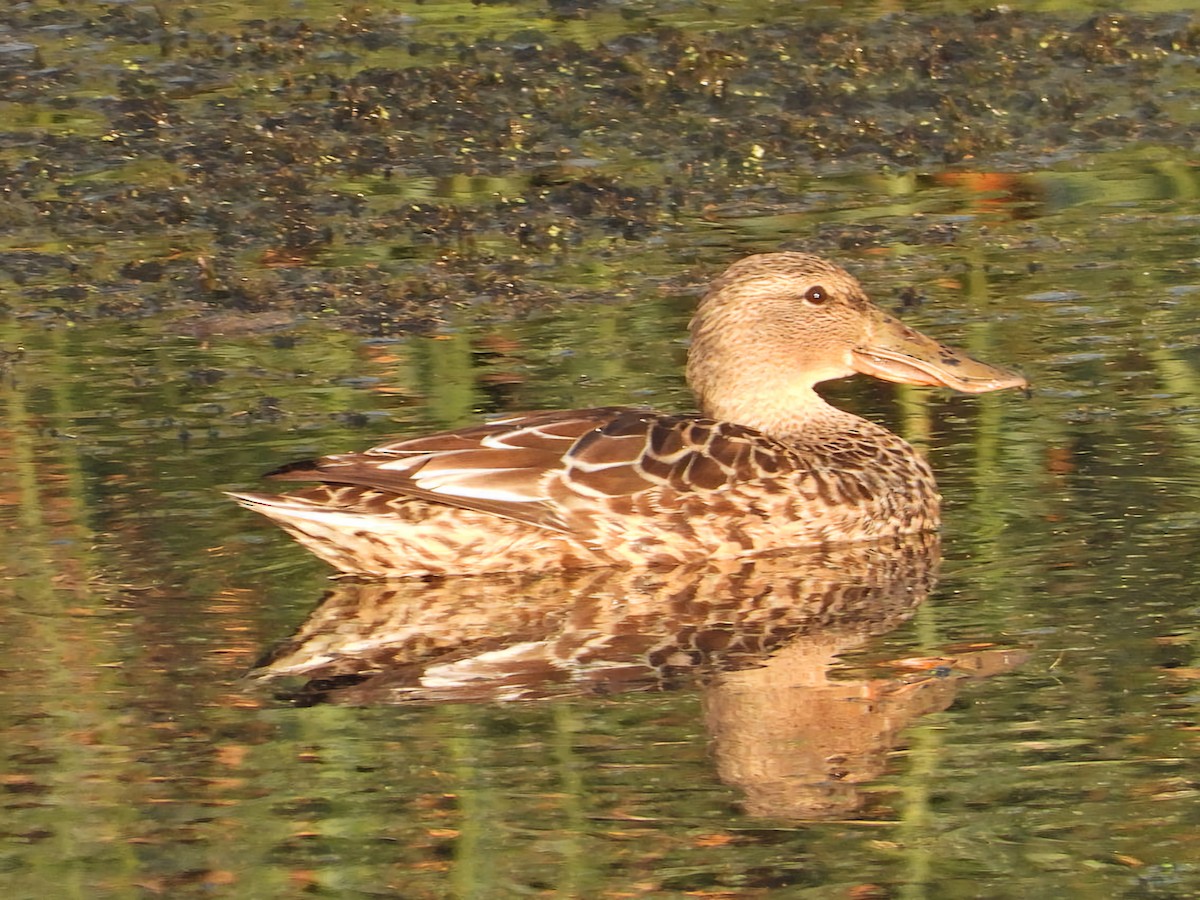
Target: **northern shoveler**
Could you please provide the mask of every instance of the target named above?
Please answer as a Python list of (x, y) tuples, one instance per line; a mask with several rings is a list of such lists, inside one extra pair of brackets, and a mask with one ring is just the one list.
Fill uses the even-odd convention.
[(621, 564), (646, 565), (754, 555), (784, 548), (872, 539), (936, 529), (941, 501), (929, 466), (911, 445), (887, 429), (826, 403), (813, 386), (858, 372), (891, 381), (977, 393), (1027, 385), (1022, 375), (980, 362), (915, 331), (871, 303), (857, 280), (837, 265), (804, 253), (772, 253), (747, 257), (731, 265), (711, 286), (692, 319), (687, 375), (701, 414), (672, 414), (625, 406), (535, 413), (284, 466), (267, 477), (320, 482), (317, 486), (282, 495), (233, 494), (240, 503), (273, 519), (310, 550), (346, 574), (391, 577)]

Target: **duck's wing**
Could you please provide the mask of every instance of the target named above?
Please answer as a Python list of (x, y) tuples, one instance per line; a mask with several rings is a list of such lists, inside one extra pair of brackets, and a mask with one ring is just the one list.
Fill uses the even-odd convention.
[(342, 454), (287, 465), (267, 477), (351, 485), (482, 511), (566, 533), (576, 533), (580, 517), (603, 515), (606, 507), (623, 511), (631, 508), (631, 501), (653, 501), (681, 495), (719, 491), (732, 483), (774, 477), (795, 466), (785, 446), (751, 429), (694, 416), (661, 414), (646, 410), (610, 407), (573, 411), (536, 413), (458, 430), (384, 444), (362, 453)]

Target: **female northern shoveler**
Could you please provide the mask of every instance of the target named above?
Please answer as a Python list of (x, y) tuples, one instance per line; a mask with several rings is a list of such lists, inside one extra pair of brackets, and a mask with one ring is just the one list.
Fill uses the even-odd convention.
[(871, 303), (857, 280), (835, 264), (798, 252), (750, 256), (730, 266), (711, 286), (692, 319), (687, 378), (697, 397), (702, 414), (666, 414), (627, 406), (537, 413), (284, 466), (267, 477), (323, 484), (285, 495), (233, 494), (239, 502), (272, 518), (311, 551), (345, 573), (383, 577), (619, 564), (677, 563), (832, 542), (858, 541), (937, 528), (940, 500), (929, 465), (907, 442), (880, 426), (827, 404), (813, 389), (820, 382), (860, 372), (891, 381), (978, 393), (1027, 384), (1022, 376), (972, 359), (909, 328)]

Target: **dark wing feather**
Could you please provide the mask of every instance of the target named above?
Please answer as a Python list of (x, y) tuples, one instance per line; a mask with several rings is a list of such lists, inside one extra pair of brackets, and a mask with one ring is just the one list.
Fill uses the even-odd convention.
[(581, 437), (566, 456), (562, 484), (583, 494), (599, 497), (629, 496), (646, 490), (669, 488), (681, 493), (717, 491), (734, 483), (758, 480), (766, 474), (757, 462), (763, 456), (770, 456), (780, 468), (779, 458), (791, 461), (791, 455), (786, 446), (754, 430), (729, 423), (720, 423), (696, 416), (667, 415), (627, 409), (608, 423)]

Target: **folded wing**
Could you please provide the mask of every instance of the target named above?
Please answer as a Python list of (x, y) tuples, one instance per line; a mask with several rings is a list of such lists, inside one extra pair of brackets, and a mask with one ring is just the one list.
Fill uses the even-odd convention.
[(675, 507), (682, 497), (721, 491), (736, 483), (778, 477), (795, 468), (795, 458), (787, 447), (751, 429), (694, 416), (658, 414), (647, 410), (613, 407), (568, 412), (542, 412), (379, 446), (362, 453), (334, 455), (290, 465), (271, 473), (270, 478), (357, 486), (489, 513), (577, 536), (605, 505), (622, 514), (632, 508)]

